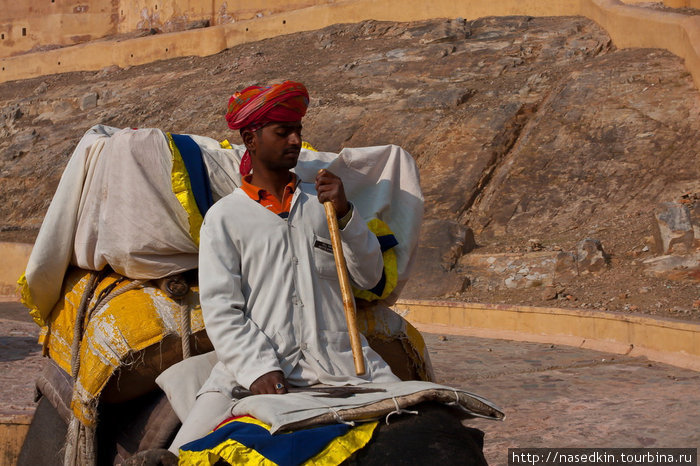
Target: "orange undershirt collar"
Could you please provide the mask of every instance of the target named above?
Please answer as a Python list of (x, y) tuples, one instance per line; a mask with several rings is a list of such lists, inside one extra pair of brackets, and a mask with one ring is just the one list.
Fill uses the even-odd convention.
[(243, 176), (241, 188), (251, 199), (259, 203), (275, 214), (286, 217), (284, 214), (288, 214), (291, 208), (291, 203), (297, 183), (297, 179), (296, 175), (292, 173), (291, 181), (285, 187), (282, 201), (281, 202), (273, 195), (264, 189), (251, 184), (252, 174)]

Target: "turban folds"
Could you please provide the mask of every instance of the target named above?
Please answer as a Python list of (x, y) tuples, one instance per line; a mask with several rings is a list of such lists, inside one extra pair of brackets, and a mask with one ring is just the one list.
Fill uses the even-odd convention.
[[(300, 83), (291, 81), (287, 81), (269, 87), (251, 86), (232, 95), (229, 101), (226, 119), (229, 127), (234, 130), (242, 130), (247, 129), (256, 130), (271, 122), (285, 122), (298, 121), (305, 115), (309, 101), (309, 95), (304, 85)], [(247, 150), (241, 162), (240, 171), (244, 175), (250, 172), (251, 161)]]

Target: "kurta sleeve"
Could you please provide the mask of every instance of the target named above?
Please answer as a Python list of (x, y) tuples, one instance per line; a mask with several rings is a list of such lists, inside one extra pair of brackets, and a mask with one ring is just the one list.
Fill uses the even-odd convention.
[(382, 253), (378, 239), (368, 228), (364, 220), (355, 207), (353, 208), (350, 220), (341, 231), (341, 237), (343, 245), (343, 250), (349, 274), (356, 287), (363, 289), (371, 289), (377, 285), (382, 278), (383, 266)]
[(240, 385), (247, 388), (259, 377), (271, 371), (281, 370), (278, 358), (268, 338), (253, 321), (248, 318), (245, 311), (245, 298), (242, 291), (240, 251), (232, 238), (231, 228), (227, 228), (226, 221), (228, 217), (218, 204), (208, 212), (200, 234), (199, 273), (200, 300), (206, 329), (216, 351), (218, 359), (231, 371)]

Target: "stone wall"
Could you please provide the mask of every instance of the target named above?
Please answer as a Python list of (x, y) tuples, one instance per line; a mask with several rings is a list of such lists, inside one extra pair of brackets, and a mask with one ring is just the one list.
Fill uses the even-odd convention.
[(0, 242), (0, 255), (3, 259), (4, 264), (0, 271), (0, 296), (15, 296), (17, 289), (17, 279), (24, 273), (31, 251), (33, 245), (29, 244), (18, 243)]
[[(0, 58), (0, 82), (64, 72), (97, 70), (110, 66), (127, 67), (180, 56), (207, 56), (238, 44), (296, 32), (318, 29), (337, 23), (357, 22), (369, 19), (392, 21), (408, 21), (444, 17), (473, 19), (488, 16), (524, 15), (529, 16), (553, 16), (580, 15), (592, 19), (606, 29), (617, 47), (647, 47), (664, 48), (684, 59), (696, 85), (700, 87), (700, 15), (691, 16), (628, 5), (617, 0), (519, 0), (455, 2), (451, 0), (437, 0), (428, 4), (423, 2), (390, 0), (379, 2), (372, 0), (350, 0), (326, 3), (327, 0), (269, 0), (259, 5), (261, 9), (253, 18), (189, 31), (153, 35), (130, 40), (96, 41), (65, 48), (10, 57)], [(112, 18), (118, 15), (121, 30), (140, 20), (131, 12), (140, 8), (148, 21), (175, 24), (164, 20), (169, 12), (176, 12), (175, 7), (167, 7), (163, 17), (156, 13), (156, 0), (138, 0), (129, 9), (121, 7), (129, 3), (125, 0), (110, 0)], [(186, 0), (192, 20), (206, 10), (192, 7), (205, 3), (197, 0)], [(217, 11), (232, 11), (228, 2), (210, 4)], [(700, 0), (668, 0), (696, 7)], [(96, 14), (96, 19), (85, 24), (98, 23), (99, 14), (90, 6), (84, 14)], [(241, 8), (244, 16), (254, 12), (243, 8), (243, 1), (233, 4), (233, 8)], [(211, 24), (231, 19), (217, 13)], [(0, 0), (0, 8), (11, 5), (10, 0)], [(71, 3), (63, 0), (54, 0), (58, 4)], [(100, 0), (104, 10), (108, 0)], [(47, 14), (43, 20), (48, 22), (52, 16)], [(9, 10), (16, 14), (17, 6)], [(67, 24), (67, 18), (62, 18), (62, 24)]]
[(212, 25), (219, 25), (278, 13), (327, 3), (331, 0), (269, 0), (258, 2), (252, 2), (240, 0), (179, 0), (173, 1), (151, 0), (120, 0), (119, 25), (119, 32), (125, 33), (138, 30), (153, 28), (166, 32), (181, 31), (187, 29), (189, 25), (202, 21), (208, 21)]
[[(86, 0), (28, 0), (20, 2), (13, 0), (0, 0), (0, 58), (33, 51), (39, 51), (82, 43), (116, 34), (132, 34), (137, 31), (174, 32), (210, 25), (220, 25), (335, 3), (331, 0), (266, 0), (254, 3), (238, 0)], [(384, 5), (372, 5), (371, 11), (382, 10), (390, 12), (388, 20), (400, 20), (397, 18), (424, 19), (430, 17), (453, 16), (458, 9), (460, 14), (471, 19), (487, 15), (501, 15), (522, 14), (536, 16), (560, 15), (562, 9), (578, 8), (578, 2), (532, 1), (504, 2), (472, 1), (468, 2), (431, 2), (429, 9), (423, 2), (377, 2)], [(345, 22), (369, 19), (363, 13), (362, 2), (347, 0), (342, 3), (349, 15), (342, 15), (337, 20)], [(665, 5), (675, 8), (700, 8), (700, 0), (664, 0)], [(642, 0), (623, 0), (627, 4), (649, 3)], [(286, 28), (278, 24), (275, 33), (287, 33)], [(308, 12), (325, 16), (328, 10)], [(589, 2), (583, 1), (580, 6), (585, 11)], [(636, 31), (648, 31), (642, 27), (638, 27)], [(354, 18), (359, 13), (363, 18)], [(153, 60), (164, 58), (155, 56)]]
[(23, 1), (9, 0), (0, 0), (0, 58), (33, 50), (43, 50), (54, 47), (70, 45), (89, 41), (116, 33), (118, 18), (116, 14), (119, 0), (90, 0), (81, 2), (77, 0), (27, 0)]
[(0, 57), (7, 57), (31, 51), (38, 51), (70, 45), (74, 45), (117, 34), (126, 34), (142, 31), (174, 32), (211, 25), (218, 25), (270, 15), (286, 11), (301, 9), (330, 2), (330, 0), (268, 0), (254, 3), (241, 0), (177, 0), (171, 1), (153, 0), (27, 0), (19, 2), (15, 0), (0, 0)]

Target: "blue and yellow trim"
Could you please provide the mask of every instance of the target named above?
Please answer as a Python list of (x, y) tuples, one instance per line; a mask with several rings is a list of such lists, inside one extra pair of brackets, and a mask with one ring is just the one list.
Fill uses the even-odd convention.
[(196, 245), (199, 245), (200, 228), (203, 222), (203, 217), (200, 212), (196, 202), (185, 163), (179, 150), (173, 139), (171, 133), (166, 133), (168, 143), (172, 156), (172, 170), (171, 174), (172, 188), (173, 192), (184, 209), (188, 216), (189, 230), (191, 236)]
[(378, 238), (382, 252), (384, 267), (382, 277), (377, 285), (370, 290), (362, 290), (353, 286), (353, 293), (355, 297), (367, 301), (373, 301), (387, 298), (396, 287), (398, 282), (398, 266), (396, 254), (394, 247), (399, 244), (396, 238), (387, 224), (380, 219), (374, 218), (367, 223), (368, 227)]
[[(185, 445), (179, 450), (179, 465), (212, 465), (222, 460), (231, 465), (267, 466), (297, 464), (308, 466), (328, 466), (341, 464), (355, 452), (365, 446), (371, 439), (378, 422), (365, 423), (353, 428), (340, 424), (321, 426), (294, 432), (273, 435), (269, 433), (270, 426), (250, 416), (242, 416), (223, 423), (205, 437)], [(322, 447), (311, 444), (323, 445), (323, 438), (331, 439)], [(291, 447), (293, 451), (284, 449)], [(269, 457), (276, 458), (277, 462)]]

